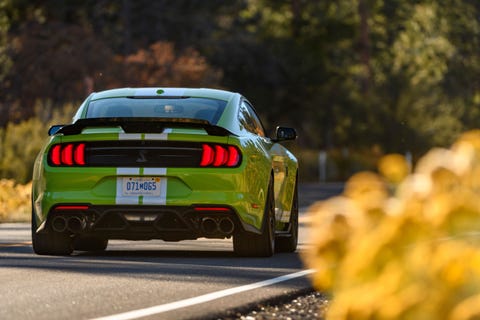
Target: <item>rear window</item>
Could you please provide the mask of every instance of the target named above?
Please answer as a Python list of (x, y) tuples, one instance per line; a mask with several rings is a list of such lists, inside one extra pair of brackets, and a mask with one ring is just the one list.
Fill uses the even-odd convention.
[(216, 125), (225, 108), (227, 102), (222, 100), (203, 98), (145, 98), (115, 98), (103, 99), (90, 102), (87, 111), (86, 118), (108, 118), (129, 117), (178, 118), (199, 119), (206, 120)]

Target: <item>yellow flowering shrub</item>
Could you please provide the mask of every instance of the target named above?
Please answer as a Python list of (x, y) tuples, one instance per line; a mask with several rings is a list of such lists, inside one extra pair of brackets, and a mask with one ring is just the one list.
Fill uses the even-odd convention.
[(331, 292), (333, 297), (327, 312), (327, 319), (334, 320), (390, 319), (455, 320), (480, 319), (480, 250), (478, 250), (480, 230), (480, 131), (473, 131), (464, 134), (450, 149), (433, 149), (420, 160), (411, 174), (406, 160), (401, 155), (388, 155), (379, 162), (379, 173), (359, 173), (349, 180), (342, 195), (313, 205), (310, 209), (312, 228), (310, 239), (313, 246), (302, 255), (307, 266), (316, 269), (313, 278), (314, 286), (319, 290)]
[(23, 185), (21, 184), (16, 184), (14, 180), (0, 179), (0, 222), (27, 221), (30, 219), (31, 209), (31, 203), (30, 199), (31, 195), (31, 183)]

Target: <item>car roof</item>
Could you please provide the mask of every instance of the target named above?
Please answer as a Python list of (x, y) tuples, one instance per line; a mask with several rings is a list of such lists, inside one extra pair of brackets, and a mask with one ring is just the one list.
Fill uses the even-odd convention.
[(223, 90), (203, 88), (181, 88), (159, 87), (151, 87), (149, 88), (126, 88), (114, 89), (93, 93), (90, 99), (92, 101), (102, 99), (125, 97), (159, 97), (163, 96), (168, 97), (193, 97), (217, 99), (227, 101), (229, 101), (237, 94), (233, 92)]

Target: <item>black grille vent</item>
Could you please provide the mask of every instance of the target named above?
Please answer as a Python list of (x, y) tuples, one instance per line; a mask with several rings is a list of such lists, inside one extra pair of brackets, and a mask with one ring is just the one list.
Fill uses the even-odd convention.
[(202, 145), (198, 143), (171, 141), (142, 141), (133, 140), (129, 141), (106, 141), (88, 142), (85, 150), (86, 158), (86, 165), (94, 167), (177, 167), (181, 168), (194, 167), (198, 167), (202, 157)]

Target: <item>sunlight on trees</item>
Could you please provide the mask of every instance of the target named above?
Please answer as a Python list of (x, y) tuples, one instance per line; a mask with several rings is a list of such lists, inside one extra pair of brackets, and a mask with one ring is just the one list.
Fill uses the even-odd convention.
[(412, 87), (421, 86), (428, 86), (435, 85), (442, 81), (448, 69), (448, 62), (455, 52), (455, 47), (448, 41), (449, 24), (446, 19), (438, 15), (438, 4), (429, 4), (427, 5), (415, 5), (413, 9), (413, 13), (410, 19), (403, 24), (404, 30), (398, 33), (397, 39), (393, 45), (393, 52), (394, 56), (393, 71), (397, 73), (403, 73)]
[[(13, 123), (9, 123), (5, 128), (0, 128), (0, 178), (13, 179), (20, 183), (26, 183), (32, 179), (33, 165), (36, 157), (45, 141), (49, 137), (47, 133), (50, 126), (54, 124), (63, 124), (70, 123), (76, 108), (74, 105), (66, 105), (61, 109), (55, 109), (52, 113), (44, 111), (43, 104), (38, 104), (37, 109), (37, 116), (21, 122), (17, 124)], [(49, 121), (43, 121), (46, 117)]]

